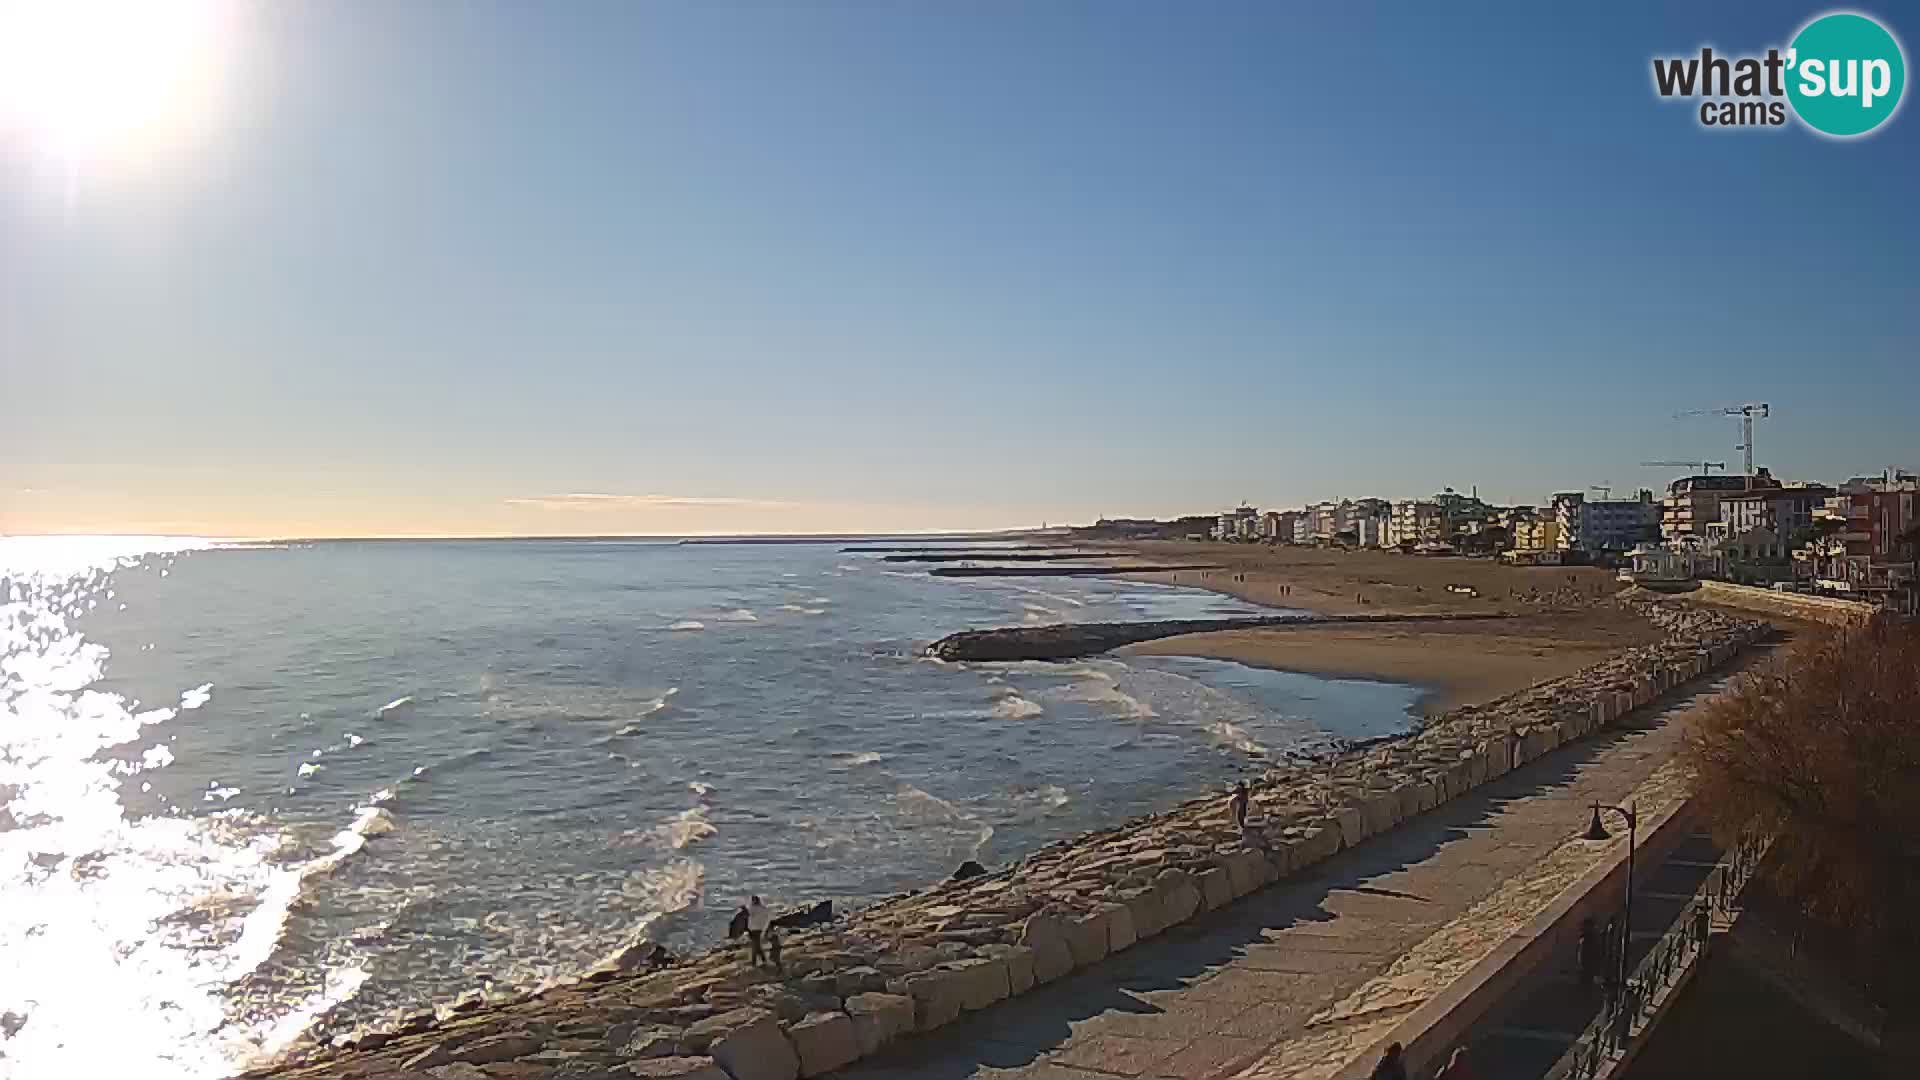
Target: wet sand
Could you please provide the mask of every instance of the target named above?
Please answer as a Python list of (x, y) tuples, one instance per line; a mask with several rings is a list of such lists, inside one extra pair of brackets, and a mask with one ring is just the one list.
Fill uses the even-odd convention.
[(1417, 622), (1354, 625), (1308, 624), (1180, 635), (1122, 648), (1120, 654), (1204, 657), (1336, 678), (1364, 678), (1420, 685), (1429, 691), (1420, 708), (1429, 715), (1462, 705), (1480, 703), (1578, 669), (1631, 646), (1659, 639), (1656, 629), (1624, 610), (1597, 610), (1592, 612), (1524, 616), (1511, 620), (1451, 623)]
[[(1509, 567), (1493, 560), (1410, 556), (1398, 553), (1219, 544), (1145, 543), (1127, 546), (1145, 558), (1170, 560), (1204, 557), (1223, 566), (1222, 570), (1130, 574), (1130, 578), (1208, 589), (1258, 603), (1336, 614), (1357, 613), (1509, 612), (1517, 618), (1482, 622), (1303, 625), (1188, 634), (1127, 647), (1121, 653), (1204, 657), (1330, 677), (1367, 678), (1421, 685), (1430, 691), (1421, 708), (1429, 714), (1485, 701), (1573, 671), (1625, 648), (1658, 640), (1659, 632), (1644, 620), (1605, 601), (1620, 588), (1610, 571), (1589, 567)], [(1477, 597), (1447, 591), (1449, 584), (1473, 588)]]

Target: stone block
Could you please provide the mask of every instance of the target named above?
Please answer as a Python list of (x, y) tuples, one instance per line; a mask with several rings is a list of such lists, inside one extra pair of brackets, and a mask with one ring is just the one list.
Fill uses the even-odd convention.
[[(1004, 945), (996, 944), (982, 947), (981, 954), (999, 958), (1006, 963), (1009, 996), (1017, 996), (1026, 992), (1036, 984), (1035, 966), (1036, 954), (1033, 948), (1021, 945)], [(1071, 935), (1071, 924), (1069, 924), (1069, 935)]]
[(1137, 940), (1145, 940), (1158, 935), (1166, 926), (1162, 899), (1157, 891), (1149, 887), (1141, 887), (1122, 891), (1117, 898), (1132, 912), (1132, 925)]
[(1161, 898), (1161, 909), (1164, 921), (1163, 928), (1181, 924), (1192, 918), (1201, 908), (1202, 900), (1192, 876), (1183, 870), (1169, 869), (1161, 872), (1154, 880), (1153, 887)]
[(751, 1012), (753, 1017), (741, 1019), (713, 1040), (708, 1049), (709, 1056), (734, 1080), (798, 1080), (800, 1064), (794, 1049), (772, 1014), (759, 1009), (742, 1009), (724, 1015), (729, 1017)]
[(1110, 909), (1103, 907), (1082, 915), (1068, 921), (1067, 940), (1075, 967), (1083, 967), (1103, 959), (1110, 951)]
[(1339, 837), (1336, 829), (1328, 826), (1303, 826), (1293, 842), (1290, 863), (1295, 872), (1329, 858), (1339, 850)]
[(811, 1014), (787, 1029), (787, 1035), (799, 1060), (799, 1072), (801, 1077), (817, 1077), (850, 1064), (861, 1056), (853, 1019), (845, 1013), (824, 1011)]
[(1216, 866), (1208, 868), (1196, 875), (1203, 905), (1206, 910), (1217, 910), (1230, 904), (1234, 898), (1230, 877), (1227, 870), (1223, 867)]
[(1416, 781), (1415, 786), (1418, 799), (1419, 813), (1426, 813), (1437, 807), (1444, 798), (1444, 793), (1431, 779)]
[[(962, 1006), (965, 1011), (978, 1011), (1007, 998), (1010, 993), (1008, 966), (1004, 958), (982, 956), (949, 962), (946, 966), (964, 976)], [(1053, 944), (1065, 953), (1064, 940), (1056, 940)]]
[(1036, 983), (1049, 983), (1071, 972), (1075, 965), (1072, 951), (1065, 937), (1046, 940), (1033, 948), (1033, 976)]
[(1103, 906), (1101, 910), (1105, 913), (1109, 932), (1108, 954), (1117, 953), (1132, 946), (1138, 940), (1137, 933), (1132, 920), (1132, 909), (1122, 903), (1111, 903)]
[(726, 1072), (710, 1057), (671, 1056), (636, 1060), (625, 1063), (621, 1068), (624, 1073), (639, 1080), (731, 1080)]
[(623, 1036), (613, 1048), (620, 1056), (627, 1058), (649, 1058), (675, 1056), (680, 1053), (681, 1033), (678, 1029), (660, 1025), (645, 1025), (641, 1026), (623, 1025), (618, 1034)]
[(1401, 819), (1399, 797), (1393, 790), (1371, 792), (1361, 806), (1365, 821), (1365, 831), (1368, 836), (1381, 835), (1396, 826)]
[(965, 976), (944, 967), (937, 967), (907, 976), (899, 982), (900, 990), (912, 998), (915, 1006), (915, 1030), (930, 1031), (953, 1021), (962, 1011), (966, 993)]
[(1491, 739), (1482, 743), (1480, 747), (1481, 770), (1489, 781), (1504, 775), (1510, 770), (1510, 755), (1504, 739)]
[(852, 1024), (861, 1056), (869, 1056), (895, 1038), (913, 1031), (916, 1025), (916, 1007), (912, 998), (893, 994), (867, 992), (855, 995), (847, 999), (845, 1006)]
[(844, 998), (862, 993), (883, 991), (885, 984), (885, 976), (877, 968), (861, 965), (835, 971), (833, 975), (834, 992), (840, 997)]
[(1368, 836), (1365, 816), (1357, 806), (1347, 806), (1339, 809), (1334, 813), (1342, 838), (1344, 847), (1354, 847)]
[(1422, 802), (1424, 785), (1412, 782), (1403, 782), (1394, 788), (1393, 793), (1397, 801), (1395, 816), (1396, 823), (1408, 820), (1418, 815), (1422, 810)]
[(1266, 860), (1260, 852), (1252, 849), (1243, 849), (1229, 852), (1224, 859), (1233, 894), (1237, 898), (1248, 894), (1262, 887), (1267, 873)]

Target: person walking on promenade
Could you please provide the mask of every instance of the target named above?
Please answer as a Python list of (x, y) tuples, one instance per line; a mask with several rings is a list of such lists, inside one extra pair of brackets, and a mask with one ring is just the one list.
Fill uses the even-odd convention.
[(1389, 1045), (1370, 1075), (1370, 1080), (1409, 1080), (1409, 1074), (1403, 1058), (1403, 1047), (1401, 1043), (1395, 1042)]
[(1243, 780), (1236, 782), (1229, 800), (1232, 819), (1239, 830), (1244, 833), (1248, 816), (1250, 794), (1247, 783)]
[(1467, 1062), (1467, 1057), (1465, 1047), (1455, 1048), (1444, 1067), (1435, 1075), (1435, 1080), (1472, 1080), (1472, 1071)]
[(771, 914), (758, 895), (752, 895), (746, 907), (747, 919), (746, 931), (749, 941), (751, 962), (756, 967), (761, 966), (765, 959), (763, 948), (763, 939), (771, 923)]

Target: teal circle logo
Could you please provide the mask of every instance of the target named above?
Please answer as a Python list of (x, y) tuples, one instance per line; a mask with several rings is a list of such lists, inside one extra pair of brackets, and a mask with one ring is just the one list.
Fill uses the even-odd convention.
[(1867, 134), (1891, 118), (1901, 102), (1905, 81), (1905, 58), (1899, 43), (1880, 23), (1866, 16), (1849, 12), (1826, 14), (1807, 24), (1792, 41), (1787, 54), (1787, 95), (1798, 117), (1809, 126), (1826, 135), (1844, 138)]

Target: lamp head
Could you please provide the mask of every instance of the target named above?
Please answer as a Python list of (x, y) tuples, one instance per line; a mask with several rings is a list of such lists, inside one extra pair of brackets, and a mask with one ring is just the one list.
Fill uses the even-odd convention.
[(1589, 827), (1584, 836), (1585, 841), (1606, 841), (1612, 839), (1602, 821), (1599, 807), (1596, 805), (1593, 809)]

